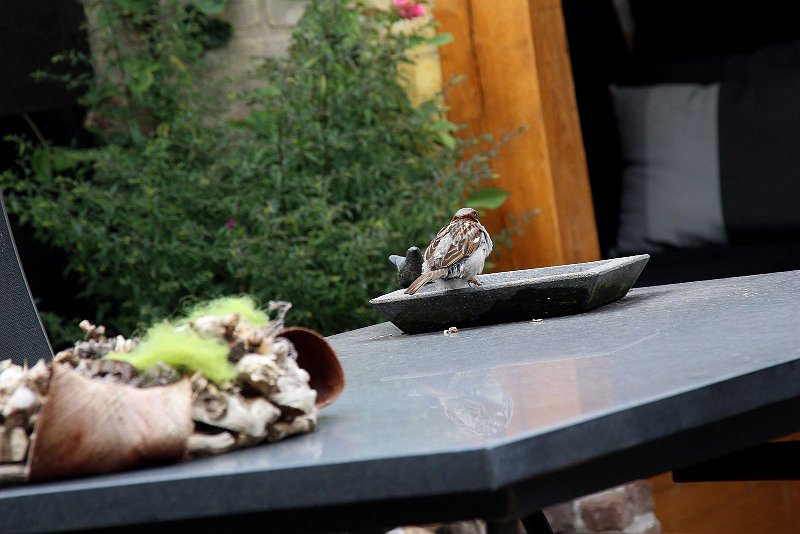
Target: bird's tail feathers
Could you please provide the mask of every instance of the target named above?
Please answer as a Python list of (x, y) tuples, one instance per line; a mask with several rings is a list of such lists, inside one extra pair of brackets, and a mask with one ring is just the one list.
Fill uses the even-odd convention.
[(446, 276), (448, 271), (447, 269), (437, 269), (439, 270), (430, 271), (421, 275), (405, 290), (405, 294), (414, 295), (421, 287), (429, 282)]

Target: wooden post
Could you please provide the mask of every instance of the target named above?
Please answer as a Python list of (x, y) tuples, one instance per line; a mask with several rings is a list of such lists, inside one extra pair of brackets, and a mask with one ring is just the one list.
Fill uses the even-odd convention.
[(498, 271), (596, 260), (600, 257), (588, 176), (583, 148), (560, 0), (435, 0), (435, 12), (441, 31), (453, 33), (454, 42), (439, 49), (444, 81), (463, 75), (465, 80), (449, 90), (447, 99), (451, 121), (466, 126), (462, 133), (467, 136), (485, 133), (496, 135), (524, 126), (527, 130), (504, 146), (492, 168), (502, 177), (491, 184), (512, 192), (503, 207), (484, 217), (488, 229), (494, 233), (511, 224), (510, 215), (534, 210), (538, 213), (523, 228), (523, 235), (514, 237), (512, 250), (494, 259)]

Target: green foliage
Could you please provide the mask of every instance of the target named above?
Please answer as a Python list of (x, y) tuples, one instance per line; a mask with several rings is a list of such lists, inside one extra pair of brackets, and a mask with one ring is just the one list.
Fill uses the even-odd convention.
[[(101, 143), (95, 149), (79, 150), (32, 144), (18, 138), (20, 168), (0, 176), (0, 187), (7, 189), (9, 208), (36, 230), (39, 239), (68, 251), (66, 270), (78, 273), (86, 287), (81, 295), (98, 311), (91, 319), (121, 333), (176, 312), (185, 296), (201, 299), (227, 294), (253, 294), (258, 301), (287, 300), (294, 304), (289, 323), (308, 326), (328, 334), (363, 326), (378, 319), (366, 301), (397, 287), (387, 257), (412, 245), (423, 247), (482, 180), (493, 177), (488, 163), (495, 145), (485, 138), (464, 144), (453, 137), (456, 126), (445, 119), (439, 99), (413, 106), (397, 73), (412, 47), (425, 42), (442, 45), (449, 37), (431, 36), (430, 27), (407, 33), (394, 31), (399, 15), (346, 0), (312, 0), (298, 26), (288, 58), (265, 62), (257, 88), (236, 96), (249, 104), (249, 116), (233, 125), (223, 120), (226, 91), (205, 76), (201, 12), (180, 2), (131, 0), (86, 3), (95, 15), (107, 66), (93, 79), (70, 79), (69, 83), (88, 83), (85, 104)], [(490, 208), (499, 204), (500, 193), (485, 193), (480, 206)], [(216, 2), (192, 2), (208, 12)]]
[(199, 371), (210, 380), (219, 383), (233, 379), (236, 375), (235, 367), (228, 360), (229, 349), (221, 339), (206, 337), (200, 335), (192, 329), (176, 330), (174, 325), (164, 322), (151, 327), (147, 331), (140, 345), (129, 353), (119, 353), (113, 352), (106, 355), (106, 359), (126, 361), (141, 371), (154, 366), (160, 361), (186, 374), (192, 374)]

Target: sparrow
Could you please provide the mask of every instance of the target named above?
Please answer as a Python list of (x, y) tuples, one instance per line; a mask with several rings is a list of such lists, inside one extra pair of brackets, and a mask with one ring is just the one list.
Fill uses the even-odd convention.
[(408, 247), (405, 257), (397, 255), (390, 255), (389, 260), (397, 269), (397, 281), (401, 288), (406, 288), (410, 286), (412, 282), (421, 275), (422, 270), (423, 258), (422, 252), (417, 246)]
[(476, 211), (471, 208), (461, 208), (454, 215), (451, 221), (439, 231), (426, 249), (423, 256), (422, 273), (406, 290), (406, 294), (412, 295), (421, 287), (427, 283), (437, 279), (466, 279), (470, 285), (481, 285), (476, 276), (482, 272), (486, 257), (491, 253), (493, 246), (492, 241), (485, 227), (479, 222)]

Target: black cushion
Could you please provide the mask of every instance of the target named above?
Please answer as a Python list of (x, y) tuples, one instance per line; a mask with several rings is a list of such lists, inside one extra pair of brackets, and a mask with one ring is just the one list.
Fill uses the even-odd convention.
[(752, 54), (730, 57), (719, 94), (719, 136), (720, 170), (724, 216), (729, 239), (732, 243), (754, 243), (791, 238), (800, 234), (800, 41), (786, 45), (767, 47)]
[(740, 0), (629, 0), (633, 19), (635, 24), (634, 54), (638, 62), (659, 63), (682, 62), (699, 58), (727, 56), (734, 54), (749, 53), (766, 46), (800, 39), (800, 26), (794, 13), (796, 6), (794, 2), (783, 0), (761, 0), (755, 2)]
[(654, 253), (636, 283), (640, 287), (739, 276), (751, 275), (800, 269), (800, 240), (744, 245), (732, 245), (691, 249), (678, 249)]
[(615, 243), (617, 234), (620, 192), (620, 178), (622, 166), (613, 110), (608, 87), (609, 83), (619, 83), (630, 79), (631, 60), (619, 22), (610, 0), (563, 0), (562, 4), (581, 128), (594, 206), (594, 211), (601, 250), (606, 251)]

